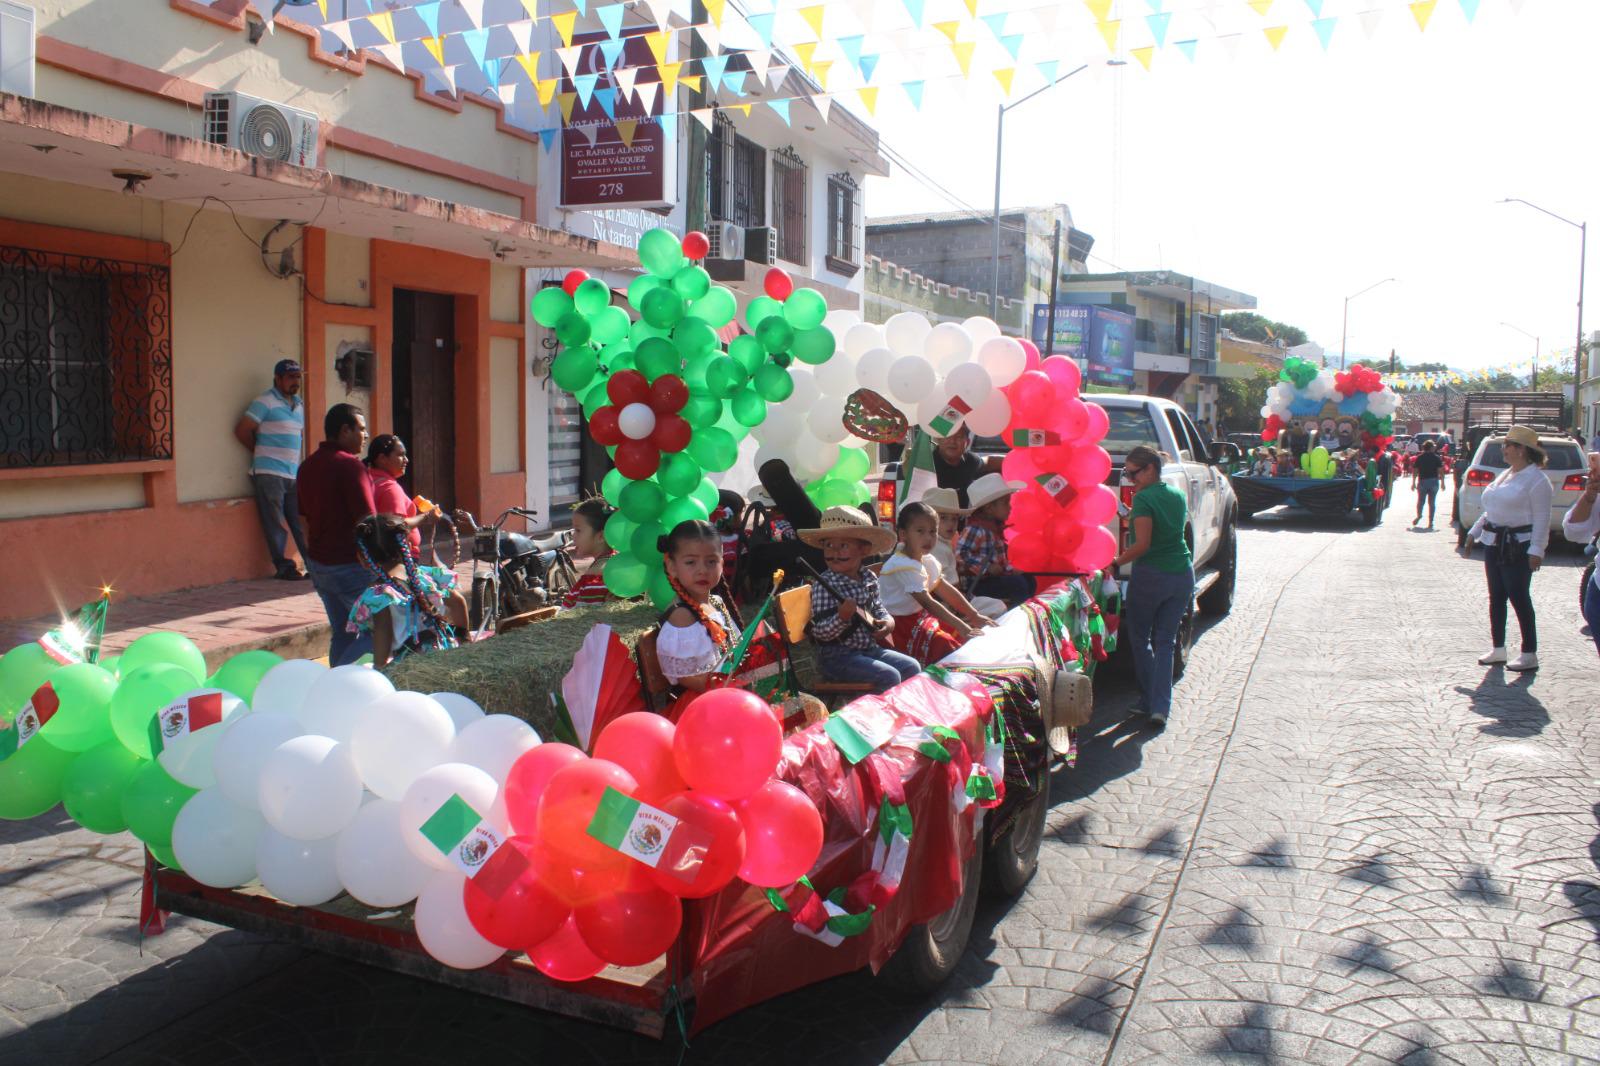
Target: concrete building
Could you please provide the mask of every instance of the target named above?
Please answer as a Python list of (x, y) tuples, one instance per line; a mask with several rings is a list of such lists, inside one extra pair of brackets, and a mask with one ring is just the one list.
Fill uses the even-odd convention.
[(1585, 377), (1578, 385), (1578, 421), (1586, 440), (1592, 440), (1596, 434), (1600, 434), (1600, 329), (1591, 333), (1585, 363)]
[(987, 292), (954, 287), (870, 254), (867, 258), (862, 314), (867, 321), (881, 324), (895, 314), (906, 311), (920, 312), (933, 322), (960, 321), (976, 316), (994, 317), (1007, 334), (1022, 337), (1027, 329), (1028, 307), (1021, 299), (1002, 298), (997, 309), (992, 311)]
[(1457, 441), (1464, 438), (1465, 395), (1453, 389), (1446, 391), (1421, 391), (1401, 393), (1400, 405), (1394, 418), (1395, 433), (1450, 432)]

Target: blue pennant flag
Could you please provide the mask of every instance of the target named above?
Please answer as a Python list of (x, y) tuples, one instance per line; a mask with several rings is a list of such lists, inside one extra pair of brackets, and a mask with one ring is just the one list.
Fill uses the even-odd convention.
[(483, 71), (491, 91), (499, 85), (503, 61), (501, 58), (486, 58), (481, 65)]
[(1328, 50), (1337, 21), (1337, 16), (1332, 17), (1319, 18), (1312, 21), (1311, 25), (1315, 31), (1324, 50)]
[(782, 118), (786, 125), (791, 125), (790, 112), (790, 99), (774, 99), (767, 101), (769, 107)]
[(748, 96), (745, 87), (745, 71), (729, 71), (723, 76), (722, 87), (740, 97)]
[(1197, 43), (1197, 39), (1187, 39), (1174, 42), (1176, 46), (1190, 62), (1194, 61), (1196, 53)]
[(849, 61), (859, 70), (859, 66), (864, 38), (862, 35), (852, 35), (838, 38), (836, 42)]
[(468, 48), (475, 62), (480, 68), (484, 66), (489, 35), (489, 30), (480, 28), (461, 32), (461, 37)]
[(864, 81), (870, 82), (878, 62), (882, 56), (875, 54), (863, 55), (858, 64), (858, 68)]
[(587, 15), (587, 6), (588, 0), (574, 0), (575, 5), (581, 17)]
[(1164, 45), (1172, 15), (1168, 13), (1156, 13), (1145, 16), (1151, 33), (1157, 47), (1163, 47)]
[(1460, 5), (1466, 19), (1470, 24), (1474, 19), (1479, 6), (1479, 0), (1460, 0)]
[(924, 0), (903, 0), (904, 3), (916, 26), (921, 27), (923, 22)]
[(609, 118), (615, 120), (615, 103), (617, 92), (615, 88), (595, 89), (593, 95)]
[(1147, 0), (1148, 5), (1154, 12), (1160, 12), (1163, 5), (1163, 0)]
[(616, 3), (597, 8), (596, 13), (606, 32), (611, 39), (616, 39), (620, 37), (620, 31), (625, 13), (625, 3)]
[(920, 110), (923, 99), (924, 82), (920, 80), (912, 82), (903, 83), (903, 88), (915, 109)]
[(1001, 37), (999, 40), (1001, 45), (1006, 48), (1013, 60), (1018, 59), (1021, 47), (1024, 40), (1024, 35), (1020, 34), (1014, 34)]
[(676, 112), (666, 112), (656, 118), (663, 131), (664, 136), (669, 140), (675, 139), (678, 115)]
[(726, 55), (720, 55), (714, 56), (708, 55), (701, 60), (702, 70), (706, 78), (708, 88), (721, 84), (730, 56)]
[(1055, 60), (1049, 60), (1036, 63), (1036, 68), (1044, 79), (1047, 86), (1053, 84), (1057, 79), (1057, 74), (1059, 61)]
[(1002, 37), (1007, 17), (1006, 13), (982, 15), (981, 20), (986, 24), (997, 39)]
[(606, 69), (610, 70), (615, 68), (625, 46), (625, 42), (619, 39), (599, 41), (599, 47)]
[(1313, 14), (1314, 18), (1320, 18), (1322, 11), (1322, 4), (1323, 0), (1305, 0), (1306, 4)]
[(435, 0), (435, 2), (422, 3), (415, 6), (413, 10), (422, 20), (427, 30), (427, 35), (431, 37), (438, 37), (440, 3)]
[(761, 14), (751, 14), (746, 17), (746, 21), (759, 35), (765, 47), (770, 49), (773, 45), (773, 28), (776, 15), (775, 11)]
[(594, 93), (600, 75), (591, 73), (575, 75), (573, 81), (581, 107), (587, 108)]
[(537, 131), (543, 148), (547, 154), (552, 149), (556, 136), (559, 131), (555, 129), (542, 129)]

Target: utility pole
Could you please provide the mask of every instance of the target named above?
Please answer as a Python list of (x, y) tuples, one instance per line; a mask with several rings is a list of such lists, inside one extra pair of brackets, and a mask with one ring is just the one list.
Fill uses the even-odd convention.
[(1062, 223), (1058, 213), (1054, 226), (1050, 292), (1047, 316), (1047, 326), (1044, 351), (1044, 357), (1048, 359), (1053, 353), (1054, 336), (1056, 317), (1056, 308), (1059, 286), (1060, 258), (1060, 244)]

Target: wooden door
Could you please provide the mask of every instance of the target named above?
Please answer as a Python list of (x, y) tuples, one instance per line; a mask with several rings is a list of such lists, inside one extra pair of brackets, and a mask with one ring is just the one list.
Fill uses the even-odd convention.
[(412, 462), (403, 484), (407, 490), (448, 507), (456, 506), (454, 389), (457, 352), (453, 329), (454, 298), (448, 295), (396, 289), (394, 304), (394, 428), (405, 443)]

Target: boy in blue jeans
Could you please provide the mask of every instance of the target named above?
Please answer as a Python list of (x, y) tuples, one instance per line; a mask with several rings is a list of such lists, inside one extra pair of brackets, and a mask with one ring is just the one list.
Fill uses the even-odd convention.
[(876, 525), (858, 508), (838, 506), (828, 508), (821, 516), (819, 528), (799, 530), (800, 540), (822, 549), (828, 570), (813, 584), (810, 630), (817, 648), (820, 670), (829, 681), (862, 681), (880, 693), (917, 674), (921, 667), (914, 658), (884, 646), (894, 630), (894, 622), (881, 601), (876, 575), (862, 566), (869, 556), (889, 552), (897, 541), (894, 531)]

